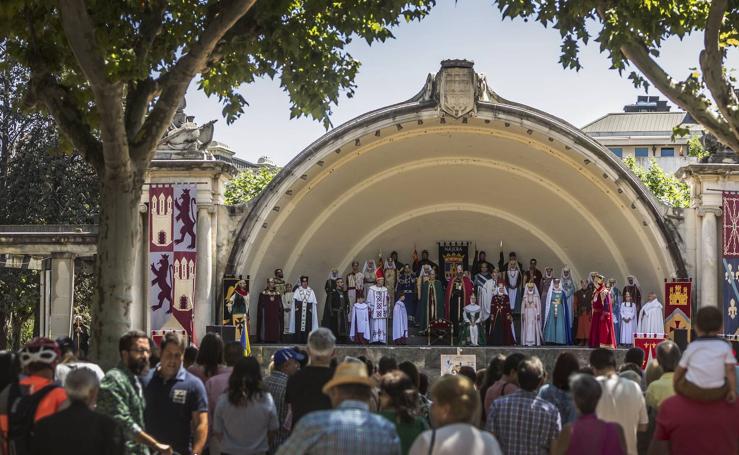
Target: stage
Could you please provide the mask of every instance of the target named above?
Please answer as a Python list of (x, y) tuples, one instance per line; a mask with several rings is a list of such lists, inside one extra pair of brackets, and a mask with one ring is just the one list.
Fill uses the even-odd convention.
[[(476, 369), (486, 368), (489, 360), (498, 354), (505, 355), (516, 352), (520, 352), (526, 355), (537, 355), (542, 361), (550, 375), (557, 357), (561, 352), (569, 352), (575, 355), (580, 361), (582, 366), (587, 365), (591, 348), (577, 346), (503, 347), (488, 346), (480, 347), (430, 346), (423, 345), (399, 346), (372, 345), (368, 346), (354, 345), (336, 345), (336, 357), (340, 360), (347, 356), (359, 357), (363, 355), (372, 360), (376, 365), (380, 358), (387, 355), (395, 357), (399, 363), (406, 360), (412, 362), (432, 379), (440, 376), (441, 360), (441, 355), (476, 355)], [(276, 350), (292, 346), (279, 344), (251, 344), (252, 355), (258, 358), (262, 365), (267, 365), (268, 361)], [(620, 348), (616, 350), (617, 362), (621, 363), (626, 352), (627, 348)]]

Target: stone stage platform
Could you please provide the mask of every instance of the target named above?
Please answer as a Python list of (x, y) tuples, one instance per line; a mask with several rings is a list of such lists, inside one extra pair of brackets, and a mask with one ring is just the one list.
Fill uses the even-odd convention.
[[(509, 347), (492, 347), (416, 346), (395, 346), (373, 345), (369, 346), (349, 345), (337, 345), (336, 356), (339, 360), (346, 356), (358, 357), (364, 355), (376, 364), (382, 356), (394, 356), (398, 362), (411, 361), (432, 379), (440, 376), (440, 355), (445, 354), (451, 354), (476, 355), (476, 369), (486, 368), (491, 359), (498, 354), (506, 355), (517, 352), (532, 356), (539, 356), (550, 375), (557, 357), (561, 352), (569, 352), (575, 355), (580, 361), (582, 366), (587, 365), (591, 349), (586, 347), (573, 346)], [(267, 365), (269, 360), (276, 350), (292, 345), (262, 344), (251, 344), (252, 354), (259, 359), (262, 365)], [(616, 349), (617, 363), (622, 363), (627, 349)]]

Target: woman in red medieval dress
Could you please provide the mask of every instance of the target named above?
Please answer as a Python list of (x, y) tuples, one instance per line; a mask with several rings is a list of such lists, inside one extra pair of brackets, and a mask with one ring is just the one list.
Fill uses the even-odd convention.
[(513, 330), (513, 322), (509, 300), (505, 285), (502, 281), (498, 286), (498, 292), (492, 297), (491, 308), (490, 323), (487, 336), (487, 344), (491, 346), (509, 346), (515, 344), (515, 334)]
[(605, 287), (604, 278), (601, 274), (595, 274), (595, 290), (593, 294), (592, 307), (592, 320), (589, 341), (589, 346), (592, 348), (602, 347), (615, 349), (616, 345), (615, 332), (613, 318), (612, 305), (609, 290)]

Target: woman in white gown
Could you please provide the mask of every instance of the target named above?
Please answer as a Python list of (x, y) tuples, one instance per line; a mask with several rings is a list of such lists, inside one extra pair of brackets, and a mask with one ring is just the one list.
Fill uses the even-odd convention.
[(629, 346), (633, 344), (633, 338), (637, 328), (637, 319), (636, 306), (631, 295), (628, 291), (623, 294), (623, 301), (621, 304), (619, 313), (620, 321), (620, 344)]
[(524, 346), (537, 346), (542, 344), (541, 317), (541, 299), (538, 290), (533, 282), (529, 282), (525, 286), (521, 304), (522, 312), (521, 344)]

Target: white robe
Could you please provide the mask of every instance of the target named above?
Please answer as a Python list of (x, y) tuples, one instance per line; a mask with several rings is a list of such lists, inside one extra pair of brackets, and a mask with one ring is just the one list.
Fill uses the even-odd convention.
[(392, 338), (394, 341), (399, 339), (408, 337), (408, 318), (406, 308), (404, 302), (400, 300), (397, 300), (394, 306), (393, 313), (393, 319)]
[(515, 287), (511, 288), (507, 287), (507, 293), (509, 297), (509, 302), (511, 311), (515, 311), (517, 300), (517, 295), (519, 288), (519, 282), (521, 279), (521, 275), (520, 270), (516, 269), (505, 272), (509, 275), (508, 276), (510, 284)]
[[(318, 309), (317, 300), (314, 292), (311, 287), (306, 288), (298, 287), (293, 294), (293, 300), (304, 302), (303, 310), (304, 312), (308, 304), (311, 305), (312, 317), (311, 324), (312, 330), (319, 328), (318, 319)], [(295, 327), (295, 317), (296, 305), (293, 304), (291, 308), (290, 317), (289, 333), (296, 333), (297, 330), (302, 332), (301, 327)], [(307, 329), (307, 325), (309, 321), (306, 320), (306, 331)]]
[(537, 346), (542, 344), (543, 337), (541, 327), (541, 300), (537, 289), (534, 286), (534, 291), (530, 294), (525, 287), (521, 305), (522, 311), (521, 326), (521, 342), (522, 346)]
[(491, 311), (491, 304), (492, 298), (495, 294), (497, 290), (497, 285), (495, 280), (491, 279), (486, 281), (484, 285), (477, 287), (477, 301), (481, 307), (481, 320), (484, 321), (490, 318)]
[[(634, 334), (637, 330), (636, 311), (636, 305), (632, 302), (622, 302), (620, 308), (620, 342), (624, 345), (632, 345), (633, 343)], [(629, 318), (629, 321), (624, 320)]]
[(350, 338), (354, 341), (356, 334), (361, 334), (365, 340), (369, 341), (370, 337), (369, 310), (368, 305), (362, 302), (360, 303), (355, 303), (352, 308), (352, 313), (350, 331)]
[(369, 307), (370, 317), (371, 336), (370, 343), (387, 343), (387, 321), (389, 309), (389, 297), (387, 288), (373, 285), (367, 290), (367, 303)]
[(642, 333), (664, 335), (664, 324), (663, 305), (656, 299), (644, 304), (640, 312), (637, 332)]
[[(464, 307), (463, 318), (464, 323), (469, 326), (469, 338), (468, 340), (472, 346), (479, 346), (479, 325), (484, 320), (482, 316), (482, 310), (480, 306), (476, 304), (470, 304)], [(474, 318), (476, 314), (478, 318)]]

